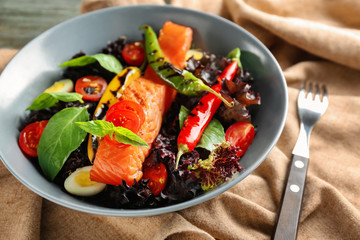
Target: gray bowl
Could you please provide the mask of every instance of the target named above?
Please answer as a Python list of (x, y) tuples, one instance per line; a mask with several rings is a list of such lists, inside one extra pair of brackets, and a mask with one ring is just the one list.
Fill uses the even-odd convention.
[[(10, 62), (0, 76), (0, 114), (1, 118), (0, 131), (0, 158), (13, 175), (31, 190), (43, 197), (60, 205), (73, 209), (94, 214), (114, 216), (143, 216), (159, 214), (180, 210), (206, 201), (227, 190), (249, 175), (266, 157), (277, 141), (282, 131), (285, 121), (287, 110), (287, 87), (280, 68), (274, 57), (262, 43), (245, 30), (233, 23), (220, 17), (201, 12), (169, 6), (140, 5), (136, 6), (109, 8), (85, 14), (62, 23), (48, 30), (27, 44)], [(133, 40), (141, 38), (142, 32), (138, 29), (141, 24), (150, 24), (155, 30), (159, 30), (167, 19), (193, 28), (195, 45), (216, 54), (225, 55), (233, 48), (238, 47), (242, 50), (242, 58), (243, 66), (250, 71), (256, 80), (254, 86), (255, 91), (260, 93), (262, 100), (262, 105), (253, 112), (253, 122), (257, 127), (257, 133), (252, 144), (242, 159), (241, 164), (246, 169), (230, 181), (200, 196), (185, 202), (161, 208), (132, 210), (122, 209), (111, 209), (84, 202), (62, 191), (59, 187), (45, 179), (27, 158), (22, 153), (18, 145), (19, 127), (26, 114), (25, 110), (38, 95), (54, 81), (60, 78), (61, 70), (57, 66), (81, 50), (89, 54), (93, 54), (101, 50), (109, 40), (114, 40), (123, 35)]]

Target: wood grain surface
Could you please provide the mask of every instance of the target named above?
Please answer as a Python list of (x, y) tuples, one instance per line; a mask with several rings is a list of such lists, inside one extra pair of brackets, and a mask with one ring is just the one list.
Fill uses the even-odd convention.
[(81, 2), (81, 0), (0, 0), (0, 48), (20, 48), (22, 47), (31, 40), (46, 30), (59, 23), (78, 15)]

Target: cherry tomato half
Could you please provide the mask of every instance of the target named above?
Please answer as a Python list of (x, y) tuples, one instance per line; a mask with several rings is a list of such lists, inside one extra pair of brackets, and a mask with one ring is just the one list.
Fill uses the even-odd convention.
[(149, 181), (148, 186), (150, 190), (155, 196), (159, 194), (165, 188), (167, 181), (167, 170), (164, 164), (163, 163), (159, 163), (154, 165), (153, 166), (144, 168), (143, 179), (149, 179)]
[(127, 100), (121, 100), (110, 107), (110, 108), (107, 112), (107, 114), (112, 114), (112, 112), (116, 112), (120, 110), (128, 110), (137, 113), (140, 119), (140, 125), (142, 125), (144, 123), (145, 119), (145, 114), (143, 109), (141, 105), (133, 101)]
[(237, 152), (237, 156), (243, 156), (246, 151), (250, 145), (254, 138), (255, 134), (254, 127), (251, 123), (243, 122), (237, 122), (229, 127), (226, 131), (225, 136), (225, 140), (230, 142), (231, 145), (235, 146), (240, 147), (240, 150)]
[(48, 122), (48, 120), (42, 120), (44, 121), (40, 121), (32, 123), (26, 126), (21, 132), (19, 138), (19, 144), (21, 149), (28, 155), (32, 157), (37, 157), (37, 148), (43, 131)]
[[(137, 134), (145, 118), (144, 112), (141, 106), (135, 102), (122, 100), (118, 102), (112, 106), (111, 106), (106, 115), (105, 120), (113, 123), (117, 127), (122, 127), (126, 128)], [(106, 141), (118, 147), (123, 147), (127, 145), (122, 143), (117, 142), (113, 135), (113, 140), (111, 140), (110, 136), (106, 135), (104, 138)]]
[(100, 99), (104, 92), (107, 86), (107, 82), (102, 78), (98, 76), (86, 76), (77, 80), (76, 84), (75, 85), (75, 91), (80, 94), (83, 95), (83, 99), (86, 100), (93, 101), (97, 101)]
[(145, 51), (143, 45), (143, 43), (138, 41), (136, 41), (125, 45), (125, 46), (122, 51), (122, 55), (127, 64), (134, 66), (141, 66), (145, 59)]

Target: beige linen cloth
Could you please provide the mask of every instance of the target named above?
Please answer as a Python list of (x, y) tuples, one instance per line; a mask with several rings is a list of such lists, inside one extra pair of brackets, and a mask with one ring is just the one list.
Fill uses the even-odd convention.
[[(0, 239), (182, 239), (269, 239), (274, 231), (293, 147), (297, 138), (299, 127), (296, 105), (298, 90), (303, 81), (313, 81), (326, 84), (330, 95), (330, 102), (328, 110), (315, 126), (311, 137), (310, 160), (299, 226), (298, 239), (360, 239), (360, 2), (356, 0), (331, 1), (325, 0), (206, 0), (190, 1), (172, 0), (171, 4), (205, 11), (228, 18), (248, 30), (262, 41), (271, 51), (279, 62), (283, 71), (288, 85), (289, 107), (286, 124), (280, 140), (265, 161), (251, 174), (244, 180), (226, 192), (202, 204), (177, 212), (157, 216), (132, 218), (99, 216), (83, 213), (65, 208), (41, 198), (21, 184), (0, 163)], [(81, 9), (81, 13), (112, 6), (149, 3), (165, 4), (160, 0), (84, 0)], [(15, 50), (0, 50), (0, 71), (15, 52)]]

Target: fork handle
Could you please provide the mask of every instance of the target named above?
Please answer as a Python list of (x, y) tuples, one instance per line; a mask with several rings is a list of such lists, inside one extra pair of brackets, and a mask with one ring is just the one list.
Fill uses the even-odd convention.
[(274, 240), (287, 240), (296, 239), (297, 235), (298, 225), (299, 220), (304, 189), (309, 159), (305, 157), (299, 156), (295, 154), (292, 157), (292, 161), (288, 178), (288, 180), (282, 202), (280, 213), (278, 220), (276, 229), (274, 235)]

